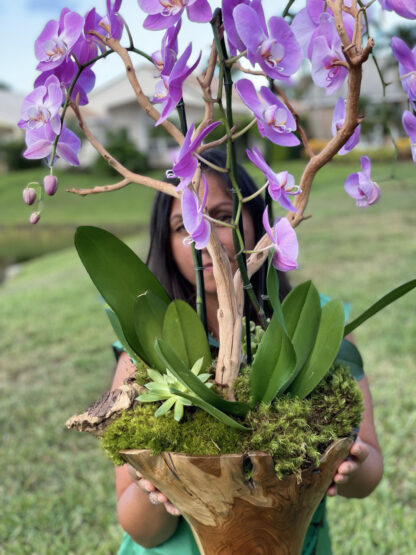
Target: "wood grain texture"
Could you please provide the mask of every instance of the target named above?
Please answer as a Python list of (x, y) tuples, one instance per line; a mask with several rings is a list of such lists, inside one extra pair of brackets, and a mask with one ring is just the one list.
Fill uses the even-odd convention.
[(333, 443), (323, 455), (318, 469), (303, 470), (300, 483), (293, 474), (280, 480), (275, 476), (273, 460), (270, 455), (260, 452), (212, 456), (196, 456), (173, 453), (152, 454), (147, 450), (126, 450), (120, 452), (121, 456), (151, 481), (177, 506), (191, 527), (202, 555), (298, 555), (301, 551), (307, 528), (318, 505), (326, 491), (340, 462), (347, 456), (352, 439), (344, 438)]

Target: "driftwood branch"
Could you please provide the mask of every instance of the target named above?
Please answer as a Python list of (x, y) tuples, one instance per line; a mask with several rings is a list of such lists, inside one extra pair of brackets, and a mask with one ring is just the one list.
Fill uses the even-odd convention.
[(230, 386), (238, 373), (240, 366), (241, 354), (240, 349), (240, 334), (237, 339), (236, 330), (240, 327), (240, 333), (241, 335), (241, 321), (237, 309), (236, 297), (234, 289), (232, 272), (230, 262), (222, 246), (214, 229), (212, 229), (209, 243), (207, 248), (213, 263), (213, 272), (215, 281), (217, 285), (217, 294), (219, 307), (217, 315), (219, 327), (219, 350), (216, 368), (215, 380), (218, 384), (228, 388), (228, 394), (231, 395)]
[[(81, 129), (88, 140), (97, 151), (118, 173), (124, 177), (123, 183), (126, 179), (129, 183), (136, 183), (157, 190), (175, 197), (180, 197), (176, 187), (171, 184), (138, 174), (130, 171), (111, 155), (92, 133), (86, 124), (82, 116), (78, 107), (75, 103), (71, 102), (70, 105), (76, 116)], [(87, 194), (87, 189), (76, 190), (71, 188), (70, 192), (84, 196)], [(94, 188), (96, 193), (100, 192), (104, 192), (104, 190), (98, 190), (98, 188)]]
[(109, 185), (100, 186), (96, 186), (92, 188), (72, 188), (66, 189), (66, 193), (67, 192), (73, 193), (82, 196), (86, 196), (92, 194), (96, 194), (113, 191), (121, 189), (125, 187), (131, 183), (129, 179), (125, 178), (117, 183)]
[(198, 134), (213, 121), (214, 109), (214, 102), (211, 91), (211, 86), (216, 66), (217, 54), (215, 44), (213, 41), (211, 48), (210, 56), (206, 70), (202, 77), (198, 77), (197, 79), (202, 91), (205, 107), (204, 117), (200, 124), (196, 129), (195, 134)]
[[(135, 70), (128, 52), (119, 42), (119, 41), (109, 36), (107, 37), (95, 31), (90, 31), (89, 34), (93, 35), (118, 54), (124, 63), (127, 77), (136, 95), (139, 104), (146, 114), (155, 121), (159, 119), (160, 115), (143, 92), (138, 80)], [(171, 122), (167, 120), (161, 123), (161, 124), (166, 130), (176, 141), (180, 146), (185, 138), (184, 137), (180, 130)], [(106, 29), (109, 33), (109, 27), (102, 25), (104, 29)]]
[(124, 412), (132, 408), (137, 404), (136, 397), (142, 393), (148, 390), (142, 386), (139, 386), (134, 380), (134, 378), (130, 378), (121, 386), (117, 389), (104, 393), (100, 398), (83, 413), (79, 415), (75, 415), (68, 419), (66, 423), (67, 428), (76, 430), (89, 432), (98, 437), (102, 437), (106, 428)]

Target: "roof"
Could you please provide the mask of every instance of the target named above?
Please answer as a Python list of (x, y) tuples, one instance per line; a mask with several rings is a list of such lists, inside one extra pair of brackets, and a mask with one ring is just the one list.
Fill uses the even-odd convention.
[(18, 120), (20, 119), (21, 113), (21, 107), (24, 97), (22, 94), (11, 91), (10, 90), (0, 89), (0, 127), (3, 129), (16, 128)]
[[(135, 101), (135, 94), (125, 74), (114, 78), (108, 83), (95, 90), (90, 96), (90, 103), (92, 110), (104, 113), (109, 110)], [(195, 76), (191, 75), (185, 82), (183, 86), (183, 97), (186, 105), (190, 107), (202, 107), (203, 103), (201, 89)], [(154, 67), (141, 65), (135, 68), (137, 77), (144, 94), (149, 98), (153, 97), (157, 74)], [(233, 108), (236, 113), (250, 113), (239, 97), (234, 91), (233, 96)], [(213, 95), (217, 88), (218, 79), (214, 76), (212, 87)]]

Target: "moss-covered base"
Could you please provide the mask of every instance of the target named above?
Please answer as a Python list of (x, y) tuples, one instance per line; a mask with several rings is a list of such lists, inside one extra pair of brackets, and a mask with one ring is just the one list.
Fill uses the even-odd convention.
[[(252, 429), (247, 433), (230, 428), (199, 409), (190, 410), (179, 424), (175, 421), (171, 412), (159, 418), (154, 418), (157, 403), (139, 404), (134, 410), (128, 411), (108, 427), (102, 440), (102, 445), (113, 462), (118, 465), (124, 463), (118, 452), (124, 449), (149, 449), (154, 453), (169, 451), (199, 455), (207, 455), (245, 452), (255, 450), (269, 452), (274, 460), (277, 477), (299, 472), (305, 468), (318, 464), (320, 457), (330, 443), (338, 438), (347, 436), (359, 425), (363, 408), (361, 393), (354, 379), (350, 377), (349, 371), (342, 367), (335, 367), (310, 397), (302, 400), (286, 396), (276, 399), (271, 406), (261, 406), (249, 413), (245, 423)], [(243, 374), (236, 385), (238, 400), (246, 400), (247, 377)]]

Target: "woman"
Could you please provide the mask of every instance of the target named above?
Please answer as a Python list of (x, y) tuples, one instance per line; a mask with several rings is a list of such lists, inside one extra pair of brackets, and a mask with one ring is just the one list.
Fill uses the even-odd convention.
[[(128, 465), (116, 468), (116, 487), (118, 518), (126, 534), (118, 554), (123, 555), (147, 553), (174, 555), (195, 555), (199, 553), (189, 528), (176, 509), (163, 494), (157, 491), (153, 484), (143, 478)], [(151, 241), (147, 265), (159, 279), (172, 298), (180, 298), (194, 304), (195, 292), (195, 281), (191, 248), (182, 241), (187, 236), (182, 220), (180, 201), (166, 195), (158, 194), (155, 199), (151, 222)], [(327, 494), (348, 497), (364, 497), (370, 494), (380, 481), (383, 469), (381, 452), (375, 431), (371, 398), (366, 377), (358, 382), (364, 398), (364, 414), (357, 440), (351, 447), (349, 458), (340, 465)], [(227, 174), (218, 172), (205, 165), (202, 169), (208, 183), (208, 195), (206, 207), (211, 217), (228, 223), (232, 217), (232, 198), (231, 185)], [(243, 207), (243, 223), (246, 248), (251, 251), (264, 232), (262, 225), (263, 201), (259, 195)], [(316, 512), (304, 544), (303, 555), (310, 553), (331, 553), (325, 517), (325, 506), (323, 502)], [(218, 340), (217, 308), (218, 303), (210, 256), (205, 248), (202, 255), (208, 327), (212, 336)], [(136, 369), (125, 352), (120, 356), (112, 387), (117, 389)], [(230, 229), (216, 224), (216, 231), (229, 259), (234, 272), (236, 268), (235, 253)], [(249, 196), (258, 189), (243, 168), (239, 165), (237, 178), (243, 197)], [(225, 155), (219, 151), (212, 150), (204, 153), (206, 159), (217, 166), (225, 167)], [(279, 274), (280, 295), (283, 299), (290, 289), (285, 274)], [(252, 282), (257, 293), (261, 292), (261, 276), (259, 271)]]

